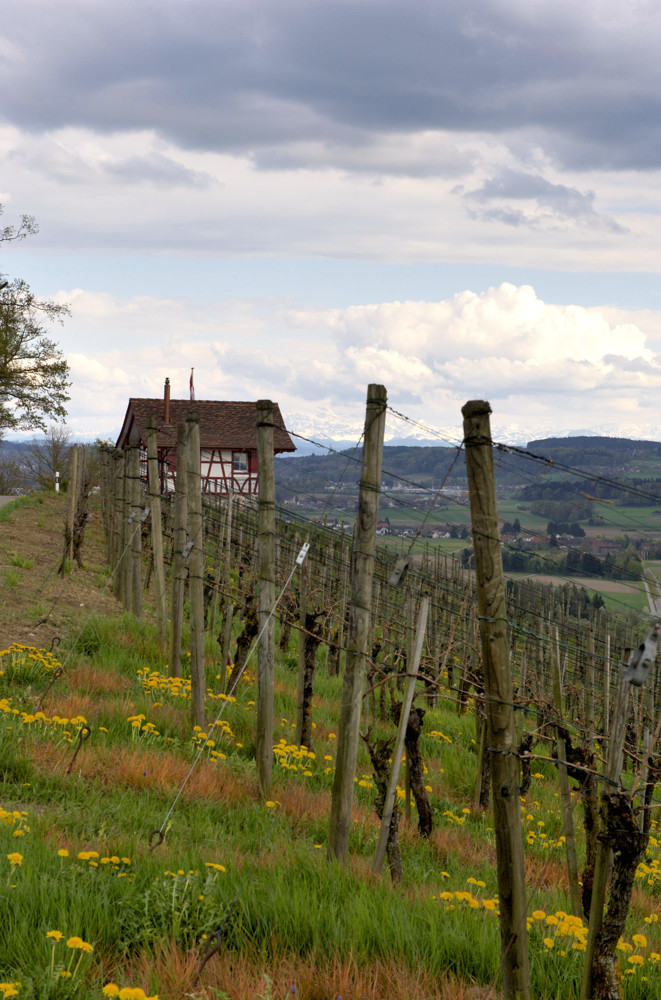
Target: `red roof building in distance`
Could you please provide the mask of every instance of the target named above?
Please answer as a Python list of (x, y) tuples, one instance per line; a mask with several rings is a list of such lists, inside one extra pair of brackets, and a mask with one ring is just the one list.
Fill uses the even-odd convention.
[[(150, 416), (154, 418), (157, 434), (158, 458), (162, 492), (173, 492), (175, 487), (176, 467), (177, 426), (191, 413), (199, 416), (202, 484), (202, 493), (226, 494), (231, 491), (245, 495), (256, 495), (258, 488), (256, 430), (256, 402), (210, 400), (170, 399), (170, 379), (166, 379), (163, 399), (141, 398), (130, 398), (121, 431), (115, 446), (123, 449), (136, 444), (140, 445), (141, 461), (141, 474), (146, 475), (146, 461), (147, 421)], [(277, 403), (274, 403), (274, 454), (296, 451), (295, 447), (286, 429)]]

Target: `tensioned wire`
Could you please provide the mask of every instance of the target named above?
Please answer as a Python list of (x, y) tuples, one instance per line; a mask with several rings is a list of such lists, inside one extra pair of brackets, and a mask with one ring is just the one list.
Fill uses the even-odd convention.
[[(533, 633), (531, 630), (523, 628), (518, 622), (508, 619), (508, 623), (514, 631), (519, 633), (521, 635), (525, 635), (529, 638), (533, 638), (539, 640), (542, 645), (546, 647), (549, 643), (549, 637), (546, 635), (541, 635), (538, 633)], [(593, 661), (601, 658), (597, 652), (584, 650), (586, 655), (590, 655), (593, 659)], [(561, 644), (569, 651), (576, 654), (577, 650), (573, 645), (566, 643)], [(540, 755), (534, 754), (530, 756), (534, 759), (545, 759)], [(162, 832), (162, 830), (169, 817), (170, 812), (164, 821), (163, 825), (158, 832)], [(219, 721), (225, 706), (223, 705), (217, 721)], [(203, 751), (205, 743), (203, 744), (197, 756)], [(207, 735), (207, 739), (211, 737), (211, 732)], [(482, 700), (481, 696), (477, 695), (478, 700)], [(591, 735), (599, 735), (597, 732)], [(477, 696), (474, 693), (473, 698)], [(233, 686), (231, 690), (235, 690)], [(238, 677), (236, 679), (238, 682)]]
[[(638, 487), (623, 483), (605, 476), (587, 471), (533, 452), (520, 447), (492, 440), (492, 446), (505, 454), (515, 454), (524, 459), (544, 465), (550, 471), (559, 469), (565, 472), (575, 473), (577, 477), (597, 484), (606, 485), (623, 492), (649, 500), (654, 504), (661, 503), (661, 495), (652, 493)], [(404, 421), (419, 427), (441, 439), (457, 444), (462, 440), (459, 436), (455, 437), (446, 432), (442, 432), (425, 423), (416, 420), (388, 406), (389, 411)]]
[[(447, 580), (442, 580), (441, 589), (447, 599), (449, 589)], [(538, 614), (528, 609), (524, 609), (527, 614), (531, 614), (535, 617), (539, 617), (546, 621), (546, 616)], [(464, 598), (465, 593), (465, 589), (458, 589), (456, 592), (458, 601)], [(405, 634), (406, 628), (405, 624), (400, 620), (398, 626), (402, 634)], [(511, 620), (511, 625), (521, 631), (522, 626)], [(588, 650), (578, 648), (577, 653), (582, 653), (588, 655)], [(390, 619), (388, 624), (392, 625), (397, 624), (396, 619)], [(384, 564), (384, 570), (386, 574), (388, 571), (388, 564), (387, 560)], [(435, 581), (435, 577), (428, 577), (429, 582)], [(528, 630), (528, 634), (529, 638), (532, 638), (533, 633)], [(310, 527), (314, 527), (314, 522), (308, 521)], [(581, 632), (580, 627), (578, 627), (576, 631)], [(301, 521), (309, 520), (301, 518)], [(322, 530), (317, 526), (316, 526), (317, 530)], [(568, 643), (568, 648), (572, 649), (572, 648)], [(591, 655), (599, 655), (597, 652)], [(376, 561), (380, 563), (381, 559)], [(323, 635), (319, 637), (323, 639)]]
[[(391, 501), (395, 502), (400, 506), (409, 508), (418, 511), (419, 509), (416, 505), (404, 500), (393, 494), (385, 490), (378, 490), (382, 495), (388, 497)], [(384, 469), (382, 475), (387, 475), (396, 480), (406, 484), (411, 487), (429, 492), (428, 488), (421, 487), (419, 483), (415, 483), (403, 477)], [(529, 555), (528, 551), (524, 549), (518, 548), (511, 543), (506, 543), (511, 551), (518, 552), (522, 554)], [(510, 452), (515, 449), (512, 449), (508, 446), (492, 442), (493, 446), (505, 452)], [(526, 532), (536, 537), (544, 537), (535, 529), (524, 527)], [(443, 481), (442, 489), (456, 462), (456, 455), (454, 460), (447, 471)], [(624, 602), (620, 601), (611, 594), (610, 599), (615, 603), (619, 603), (624, 608), (628, 610), (628, 605)], [(584, 577), (592, 577), (596, 580), (600, 579), (600, 575), (588, 572), (580, 574)], [(554, 567), (553, 561), (544, 556), (539, 553), (535, 553), (536, 557), (549, 562), (549, 565)], [(570, 577), (565, 577), (564, 574), (553, 574), (568, 583), (573, 582)], [(639, 491), (628, 489), (624, 492), (633, 493), (637, 493), (647, 499), (649, 495)], [(468, 504), (456, 498), (454, 502), (459, 506), (468, 507)], [(567, 470), (575, 471), (578, 475), (582, 475), (582, 471), (566, 465)], [(430, 511), (429, 507), (426, 514), (422, 511), (420, 512), (424, 514), (422, 526), (428, 518)], [(549, 459), (546, 461), (551, 468), (558, 464)], [(327, 447), (315, 442), (309, 438), (304, 439), (320, 447)], [(530, 457), (528, 453), (520, 449), (519, 452), (523, 457)], [(431, 506), (433, 507), (441, 491), (439, 490), (433, 500)], [(501, 517), (499, 521), (506, 525), (512, 523)], [(525, 474), (518, 470), (514, 470), (521, 478), (525, 478)], [(635, 592), (639, 590), (639, 581), (637, 577), (634, 582), (638, 585), (634, 588)], [(542, 461), (541, 456), (533, 456), (536, 461)], [(421, 525), (414, 539), (418, 537), (422, 530)], [(620, 486), (614, 481), (610, 481), (614, 487)], [(293, 491), (291, 492), (296, 492), (293, 487), (283, 486)], [(568, 547), (577, 551), (582, 551), (577, 547)], [(405, 416), (394, 411), (400, 418)], [(430, 426), (426, 425), (427, 429), (431, 431)], [(334, 449), (328, 448), (329, 451), (335, 451)], [(601, 481), (606, 481), (602, 476)], [(337, 454), (343, 454), (339, 452), (334, 452)], [(661, 501), (661, 497), (656, 499)], [(631, 578), (633, 583), (635, 578)], [(348, 461), (352, 460), (349, 456)], [(604, 520), (609, 520), (605, 517)]]
[[(570, 585), (574, 585), (574, 581), (570, 579), (567, 579), (566, 582)], [(350, 455), (347, 461), (347, 465), (352, 460)], [(415, 485), (418, 489), (419, 487), (420, 489), (419, 484), (415, 484), (411, 483), (411, 485)], [(585, 655), (588, 655), (588, 651), (584, 650)], [(327, 446), (320, 445), (320, 447), (324, 447), (325, 448)], [(593, 657), (596, 654), (592, 653)], [(543, 618), (545, 616), (539, 616)], [(516, 623), (512, 623), (513, 625)], [(579, 652), (581, 652), (580, 649)]]
[[(448, 580), (443, 580), (441, 584), (441, 590), (444, 595), (446, 600), (451, 589), (448, 585)], [(523, 609), (525, 614), (540, 618), (546, 621), (546, 616), (537, 613), (529, 609)], [(456, 589), (457, 599), (459, 602), (465, 595), (465, 589)], [(399, 624), (400, 631), (404, 634), (406, 629), (405, 624), (400, 619)], [(384, 569), (384, 573), (387, 574), (390, 567), (388, 561), (383, 562)], [(301, 518), (301, 521), (307, 521), (310, 527), (315, 527), (313, 522), (306, 519)], [(523, 628), (512, 620), (511, 625), (519, 629)], [(579, 648), (577, 652), (588, 655), (588, 651)], [(436, 582), (436, 578), (428, 575), (429, 582)], [(390, 619), (389, 624), (393, 625), (397, 623), (395, 619)], [(529, 637), (532, 638), (532, 632), (528, 631)], [(377, 564), (381, 563), (381, 559), (377, 559)], [(581, 632), (580, 627), (577, 627), (577, 632)], [(424, 574), (418, 574), (421, 576), (424, 578)], [(317, 525), (317, 530), (321, 530)], [(443, 607), (447, 607), (446, 603)], [(571, 648), (568, 644), (568, 648)]]
[[(593, 513), (592, 509), (589, 505), (590, 500), (603, 505), (600, 509), (598, 516), (601, 521), (621, 530), (625, 530), (624, 526), (611, 517), (607, 516), (608, 506), (613, 502), (612, 498), (590, 497), (586, 494), (573, 495), (569, 498), (563, 498), (558, 501), (554, 493), (554, 485), (560, 484), (569, 486), (574, 484), (577, 480), (565, 480), (555, 481), (547, 486), (544, 485), (544, 472), (535, 477), (529, 476), (515, 466), (510, 465), (498, 456), (498, 465), (505, 469), (509, 468), (512, 474), (547, 493), (550, 500), (567, 503)], [(617, 512), (642, 534), (654, 534), (651, 530), (634, 516), (622, 510)], [(526, 528), (529, 533), (535, 535), (540, 533), (534, 529)], [(623, 489), (621, 492), (631, 495), (632, 491)], [(661, 494), (657, 498), (657, 502), (661, 504)], [(588, 503), (583, 502), (588, 499)]]

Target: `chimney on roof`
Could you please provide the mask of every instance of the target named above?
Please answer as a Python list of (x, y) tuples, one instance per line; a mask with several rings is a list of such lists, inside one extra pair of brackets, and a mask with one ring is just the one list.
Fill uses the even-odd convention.
[(166, 378), (164, 388), (164, 401), (163, 422), (166, 426), (170, 424), (170, 382), (169, 378)]

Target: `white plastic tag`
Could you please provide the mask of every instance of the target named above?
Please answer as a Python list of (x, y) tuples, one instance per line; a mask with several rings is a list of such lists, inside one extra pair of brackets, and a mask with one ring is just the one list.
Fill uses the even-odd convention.
[(305, 559), (310, 547), (310, 542), (305, 542), (302, 547), (300, 551), (296, 560), (296, 565), (301, 566)]

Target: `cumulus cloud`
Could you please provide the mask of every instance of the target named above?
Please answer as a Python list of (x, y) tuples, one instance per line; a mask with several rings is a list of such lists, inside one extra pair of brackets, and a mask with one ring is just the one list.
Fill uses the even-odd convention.
[[(272, 302), (270, 314), (253, 302), (216, 303), (172, 316), (169, 301), (144, 298), (114, 303), (106, 297), (71, 296), (79, 305), (64, 337), (74, 376), (72, 407), (74, 422), (95, 422), (94, 433), (117, 432), (129, 395), (161, 396), (165, 376), (171, 378), (174, 396), (186, 397), (190, 367), (194, 365), (197, 397), (239, 399), (275, 398), (283, 408), (330, 436), (340, 436), (360, 418), (369, 382), (385, 383), (393, 406), (436, 427), (459, 426), (461, 404), (472, 397), (491, 400), (497, 426), (519, 426), (519, 439), (544, 435), (556, 421), (556, 431), (592, 428), (595, 433), (623, 433), (638, 422), (638, 436), (653, 436), (656, 418), (652, 404), (661, 388), (661, 365), (642, 328), (623, 312), (609, 320), (597, 309), (547, 304), (530, 287), (504, 284), (480, 294), (467, 291), (440, 302), (394, 302), (336, 310), (291, 310), (282, 302)], [(161, 327), (161, 337), (148, 341), (141, 332)], [(85, 329), (88, 347), (81, 349), (77, 329)]]
[(501, 358), (505, 361), (545, 365), (560, 359), (599, 364), (606, 354), (617, 354), (627, 358), (652, 359), (652, 352), (646, 347), (644, 333), (630, 324), (609, 325), (597, 312), (582, 307), (550, 305), (539, 299), (531, 286), (504, 284), (479, 295), (468, 290), (442, 302), (395, 302), (337, 310), (291, 313), (291, 322), (301, 329), (310, 324), (316, 329), (325, 326), (344, 350), (404, 349), (436, 368), (458, 357), (466, 361), (483, 363), (488, 359)]

